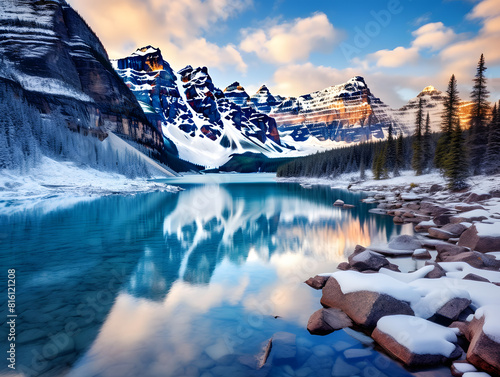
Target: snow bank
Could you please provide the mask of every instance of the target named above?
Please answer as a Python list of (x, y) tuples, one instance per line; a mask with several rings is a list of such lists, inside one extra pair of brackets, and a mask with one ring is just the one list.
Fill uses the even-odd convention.
[(496, 223), (491, 224), (485, 223), (475, 223), (476, 228), (480, 237), (500, 237), (500, 224)]
[(413, 353), (421, 355), (428, 354), (435, 354), (450, 357), (456, 347), (457, 338), (456, 334), (458, 329), (447, 328), (421, 318), (404, 315), (393, 315), (381, 318), (377, 324), (377, 328), (382, 332), (390, 336)]
[(164, 191), (175, 192), (180, 191), (178, 187), (172, 186), (143, 179), (129, 179), (122, 175), (80, 166), (72, 162), (54, 160), (47, 157), (43, 157), (39, 166), (25, 175), (21, 175), (16, 171), (3, 170), (0, 176), (0, 215), (14, 213), (35, 208), (48, 212), (55, 208), (68, 207), (82, 201), (93, 200), (97, 197), (114, 194), (133, 194), (143, 192)]
[(447, 278), (448, 277), (459, 279), (464, 279), (462, 278), (471, 273), (485, 278), (492, 282), (496, 283), (500, 283), (500, 272), (496, 271), (489, 270), (479, 269), (473, 267), (469, 264), (465, 262), (442, 262), (438, 264), (446, 271)]

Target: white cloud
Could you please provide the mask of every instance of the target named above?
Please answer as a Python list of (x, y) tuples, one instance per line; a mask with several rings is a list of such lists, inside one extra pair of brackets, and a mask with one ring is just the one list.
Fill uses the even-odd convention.
[(407, 48), (400, 46), (392, 50), (380, 50), (372, 54), (368, 55), (368, 60), (375, 60), (378, 67), (384, 67), (393, 68), (417, 63), (419, 58), (419, 54), (418, 49), (414, 47)]
[(452, 29), (447, 27), (441, 22), (436, 22), (424, 25), (412, 33), (415, 38), (411, 45), (417, 48), (429, 48), (432, 50), (438, 50), (449, 44), (451, 42), (456, 39), (456, 35)]
[[(482, 26), (481, 30), (475, 37), (452, 44), (443, 50), (440, 55), (441, 59), (441, 63), (445, 68), (449, 76), (452, 72), (456, 75), (459, 83), (470, 91), (471, 81), (475, 73), (475, 68), (481, 54), (484, 54), (487, 67), (491, 68), (495, 67), (500, 69), (500, 49), (498, 48), (500, 39), (500, 2), (497, 0), (483, 0), (475, 6), (467, 18), (471, 20), (478, 19)], [(500, 96), (500, 89), (497, 84), (498, 80), (490, 80), (488, 84), (492, 99), (495, 100)]]
[(351, 68), (340, 70), (334, 68), (322, 66), (316, 66), (309, 62), (302, 64), (298, 64), (281, 67), (277, 69), (273, 76), (274, 83), (270, 88), (273, 93), (280, 94), (286, 96), (297, 96), (323, 89), (329, 86), (345, 82), (352, 77), (360, 74), (355, 69)]
[(179, 69), (188, 64), (197, 65), (208, 65), (212, 68), (236, 67), (240, 72), (245, 72), (247, 67), (236, 47), (230, 44), (222, 46), (210, 42), (202, 37), (203, 32), (219, 27), (226, 20), (251, 6), (253, 0), (188, 0), (182, 1), (170, 0), (69, 0), (76, 10), (80, 12), (98, 35), (107, 49), (111, 58), (120, 58), (128, 55), (138, 47), (149, 45), (161, 48), (165, 58), (175, 69)]
[(244, 38), (240, 45), (241, 50), (250, 53), (254, 53), (261, 59), (267, 62), (282, 64), (288, 64), (307, 60), (312, 52), (317, 51), (327, 52), (331, 51), (336, 43), (338, 43), (341, 37), (341, 33), (333, 27), (328, 18), (324, 13), (317, 13), (312, 16), (305, 18), (298, 18), (291, 22), (274, 25), (263, 29), (244, 30)]

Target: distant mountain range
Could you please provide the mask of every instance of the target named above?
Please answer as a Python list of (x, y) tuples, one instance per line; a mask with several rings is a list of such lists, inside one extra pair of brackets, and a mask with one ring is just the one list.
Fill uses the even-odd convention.
[[(424, 98), (424, 111), (430, 113), (433, 130), (438, 132), (444, 94), (430, 86), (400, 109), (394, 110), (372, 93), (364, 78), (357, 76), (342, 84), (297, 97), (284, 97), (274, 94), (264, 85), (253, 95), (249, 95), (239, 83), (235, 82), (222, 91), (213, 82), (206, 67), (194, 68), (190, 65), (176, 72), (164, 58), (160, 50), (151, 46), (140, 48), (128, 57), (110, 61), (102, 44), (85, 22), (64, 0), (43, 1), (11, 0), (2, 3), (0, 15), (0, 33), (4, 41), (0, 44), (0, 85), (4, 85), (49, 118), (54, 114), (61, 114), (70, 129), (105, 139), (110, 131), (115, 133), (142, 151), (163, 162), (179, 159), (206, 168), (219, 167), (238, 155), (259, 155), (265, 158), (296, 157), (358, 142), (384, 139), (391, 124), (395, 133), (413, 134), (415, 114), (419, 98)], [(469, 103), (462, 103), (462, 121), (466, 123)], [(188, 163), (182, 168), (197, 168)]]

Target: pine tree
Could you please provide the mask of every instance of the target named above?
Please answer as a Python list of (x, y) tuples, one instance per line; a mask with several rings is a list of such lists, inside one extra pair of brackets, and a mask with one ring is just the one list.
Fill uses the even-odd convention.
[(474, 85), (471, 94), (471, 98), (473, 103), (468, 141), (473, 175), (477, 175), (481, 173), (482, 162), (483, 162), (488, 138), (488, 134), (486, 126), (486, 122), (489, 110), (489, 104), (487, 100), (489, 93), (486, 87), (486, 78), (484, 73), (487, 68), (485, 65), (484, 57), (482, 53), (477, 66), (477, 70), (474, 80), (473, 78)]
[(387, 148), (386, 163), (386, 167), (388, 171), (389, 172), (393, 172), (395, 165), (396, 161), (396, 148), (395, 141), (393, 135), (393, 128), (392, 123), (390, 123), (388, 129)]
[(444, 169), (444, 163), (447, 157), (448, 149), (454, 127), (458, 120), (458, 110), (459, 100), (458, 96), (457, 83), (454, 75), (452, 75), (449, 82), (446, 99), (444, 103), (444, 111), (442, 115), (441, 130), (442, 134), (438, 141), (435, 154), (434, 161), (435, 166), (440, 169)]
[(466, 154), (465, 143), (462, 134), (461, 126), (459, 121), (457, 121), (452, 133), (449, 147), (449, 151), (444, 162), (444, 175), (448, 181), (448, 187), (452, 190), (460, 190), (467, 187), (466, 179), (468, 175), (468, 163)]
[(427, 172), (431, 169), (432, 165), (432, 141), (431, 137), (430, 116), (428, 111), (427, 113), (423, 138), (422, 151), (422, 156), (423, 164), (422, 166), (424, 171)]
[(484, 162), (484, 172), (487, 174), (493, 174), (500, 173), (500, 101), (499, 103), (499, 107), (495, 104), (492, 115), (492, 119), (489, 125), (488, 130), (488, 141), (486, 154)]
[(401, 169), (403, 169), (404, 165), (404, 150), (403, 135), (404, 134), (400, 133), (397, 139), (396, 146), (396, 158), (394, 172), (394, 176), (399, 176), (400, 174)]
[(416, 117), (416, 125), (412, 147), (413, 152), (412, 161), (412, 168), (417, 176), (422, 174), (423, 168), (422, 159), (423, 155), (422, 144), (422, 134), (423, 112), (423, 100), (420, 96), (418, 109)]

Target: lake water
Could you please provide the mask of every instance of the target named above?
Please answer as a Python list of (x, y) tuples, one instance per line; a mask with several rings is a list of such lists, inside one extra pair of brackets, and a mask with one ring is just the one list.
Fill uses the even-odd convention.
[[(308, 189), (292, 183), (276, 183), (273, 176), (264, 174), (244, 175), (187, 176), (167, 181), (186, 189), (178, 193), (157, 192), (132, 196), (111, 196), (70, 204), (63, 202), (7, 216), (0, 214), (1, 284), (7, 285), (7, 268), (16, 268), (16, 363), (18, 376), (125, 377), (145, 376), (405, 376), (412, 375), (376, 351), (363, 335), (347, 330), (321, 337), (310, 335), (306, 329), (308, 317), (320, 307), (320, 293), (302, 282), (317, 273), (332, 272), (340, 262), (345, 261), (356, 245), (380, 243), (397, 234), (413, 232), (411, 226), (393, 225), (392, 218), (369, 213), (373, 205), (361, 203), (362, 194), (318, 186)], [(255, 369), (255, 360), (269, 340), (277, 332), (285, 340), (272, 348), (268, 363), (261, 369)], [(337, 198), (357, 206), (352, 209), (342, 209), (331, 206)], [(7, 302), (3, 296), (1, 310), (2, 329), (6, 329)], [(0, 375), (11, 375), (3, 360)], [(410, 259), (406, 259), (407, 270), (416, 267)]]

